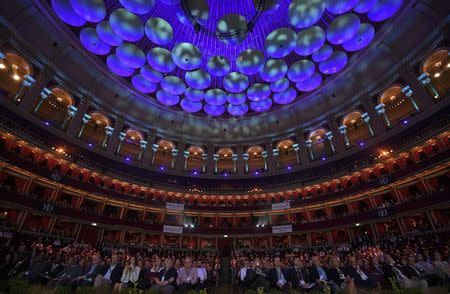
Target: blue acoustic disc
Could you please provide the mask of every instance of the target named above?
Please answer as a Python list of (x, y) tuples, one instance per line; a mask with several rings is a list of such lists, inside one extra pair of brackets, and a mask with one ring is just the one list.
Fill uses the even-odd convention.
[(281, 28), (273, 31), (267, 36), (264, 43), (266, 54), (273, 58), (280, 58), (284, 57), (288, 55), (295, 49), (296, 45), (296, 35), (294, 31), (288, 28)]
[(108, 21), (105, 20), (97, 24), (96, 29), (97, 33), (101, 40), (111, 46), (118, 46), (123, 43), (123, 40), (118, 36), (114, 33)]
[(322, 62), (326, 60), (332, 55), (333, 51), (332, 47), (328, 45), (323, 45), (318, 51), (311, 55), (314, 62)]
[(187, 112), (194, 113), (200, 111), (203, 107), (202, 102), (196, 102), (186, 98), (185, 98), (181, 100), (180, 104), (183, 110), (184, 110)]
[(238, 71), (244, 74), (249, 75), (257, 74), (264, 65), (265, 61), (264, 54), (261, 52), (257, 50), (251, 49), (247, 49), (241, 52), (236, 60), (236, 67)]
[(266, 62), (260, 72), (260, 76), (264, 81), (269, 82), (274, 82), (284, 77), (288, 71), (288, 67), (285, 61), (281, 59), (271, 59), (267, 61)]
[(163, 104), (168, 106), (172, 106), (178, 104), (179, 100), (179, 96), (175, 95), (171, 95), (165, 92), (165, 91), (161, 89), (157, 91), (156, 96), (158, 101)]
[(149, 64), (150, 65), (156, 70), (163, 73), (168, 73), (174, 70), (175, 70), (176, 66), (172, 58), (172, 56), (171, 52), (166, 49), (158, 47), (156, 47), (147, 52), (147, 60)]
[(203, 91), (194, 89), (190, 87), (188, 87), (187, 89), (186, 87), (185, 94), (184, 92), (185, 97), (192, 101), (197, 102), (202, 101), (204, 97), (204, 93)]
[(359, 1), (360, 0), (326, 0), (326, 8), (330, 13), (337, 14), (342, 14), (352, 10)]
[(272, 106), (272, 101), (269, 97), (268, 99), (262, 101), (254, 102), (250, 102), (250, 107), (253, 111), (258, 112), (263, 112), (269, 110)]
[(373, 8), (369, 10), (367, 15), (368, 15), (369, 20), (377, 22), (384, 21), (388, 19), (394, 15), (400, 8), (403, 2), (403, 0), (379, 0)]
[(176, 76), (165, 76), (162, 80), (160, 84), (161, 84), (161, 88), (168, 94), (173, 95), (179, 95), (183, 94), (186, 88), (184, 81)]
[(320, 49), (324, 44), (326, 39), (326, 35), (322, 28), (318, 26), (313, 26), (309, 28), (298, 32), (295, 50), (296, 53), (302, 56), (307, 56), (314, 53)]
[(229, 92), (234, 93), (238, 93), (243, 91), (247, 88), (249, 84), (249, 80), (248, 77), (242, 74), (235, 72), (231, 72), (223, 78), (223, 87)]
[(247, 96), (250, 101), (259, 101), (267, 99), (270, 95), (271, 91), (268, 85), (261, 83), (255, 83), (247, 89)]
[(230, 93), (227, 95), (227, 99), (228, 103), (235, 105), (240, 105), (246, 102), (247, 98), (245, 92), (241, 92), (243, 93)]
[(95, 29), (91, 28), (87, 27), (89, 28), (85, 28), (80, 31), (80, 40), (84, 47), (93, 53), (99, 55), (105, 55), (109, 53), (111, 49), (111, 47), (100, 39)]
[(335, 45), (339, 45), (353, 38), (358, 32), (360, 24), (360, 20), (358, 16), (350, 13), (351, 14), (346, 14), (338, 16), (329, 26), (327, 29), (327, 39), (331, 44)]
[(155, 83), (150, 82), (146, 79), (140, 74), (136, 74), (138, 75), (133, 76), (131, 80), (132, 83), (135, 88), (139, 91), (146, 94), (155, 92), (157, 89), (157, 84)]
[(304, 92), (308, 92), (313, 90), (320, 86), (320, 85), (322, 81), (322, 76), (318, 73), (316, 72), (308, 79), (302, 82), (296, 83), (296, 88), (300, 91)]
[(124, 77), (128, 77), (133, 75), (135, 71), (135, 69), (125, 66), (119, 59), (115, 54), (108, 56), (106, 62), (109, 69), (114, 73), (120, 76)]
[(119, 0), (119, 1), (122, 5), (124, 7), (133, 13), (138, 14), (145, 14), (149, 12), (153, 7), (155, 3), (155, 0)]
[(322, 0), (293, 0), (289, 6), (288, 10), (288, 14), (289, 22), (295, 27), (300, 29), (309, 27), (317, 23), (322, 16), (325, 10), (325, 2)]
[(320, 63), (319, 65), (319, 69), (323, 74), (327, 74), (328, 75), (333, 74), (343, 69), (345, 66), (348, 60), (347, 54), (345, 52), (341, 51), (335, 51), (330, 58), (325, 61)]
[[(222, 16), (218, 22), (217, 21), (216, 33), (220, 35), (227, 35), (232, 36), (229, 38), (224, 38), (221, 40), (225, 43), (232, 45), (237, 45), (241, 43), (247, 36), (248, 32), (247, 21), (245, 17), (241, 15), (237, 14), (227, 14)], [(234, 33), (236, 37), (232, 37), (233, 35)], [(240, 32), (237, 35), (236, 32)]]
[(351, 39), (342, 44), (343, 48), (347, 51), (350, 52), (354, 52), (362, 49), (368, 45), (369, 45), (372, 40), (374, 37), (375, 33), (375, 29), (371, 24), (366, 23), (362, 24), (361, 23), (358, 33)]
[(273, 101), (277, 103), (278, 104), (287, 104), (292, 102), (297, 96), (297, 92), (296, 90), (292, 88), (289, 88), (282, 92), (276, 93), (273, 96)]
[(110, 14), (109, 21), (111, 27), (114, 33), (118, 36), (124, 40), (131, 42), (135, 42), (140, 40), (144, 35), (144, 27), (140, 18), (134, 14), (123, 8), (120, 8), (115, 10)]
[(200, 67), (202, 60), (202, 55), (200, 50), (194, 45), (190, 43), (178, 43), (173, 47), (172, 52), (172, 58), (176, 65), (182, 69), (187, 70), (194, 70)]
[(207, 104), (205, 104), (204, 107), (204, 111), (208, 114), (212, 116), (218, 116), (222, 115), (225, 111), (225, 106), (221, 105), (222, 106), (215, 106)]
[(369, 11), (377, 4), (378, 0), (360, 0), (356, 6), (355, 5), (354, 11), (360, 14), (366, 13)]
[(315, 66), (313, 62), (309, 60), (304, 59), (296, 62), (292, 64), (289, 68), (287, 75), (290, 81), (295, 82), (301, 82), (306, 80), (312, 76), (313, 75), (315, 70)]
[(236, 105), (230, 104), (227, 106), (227, 110), (230, 115), (235, 116), (241, 116), (247, 113), (249, 109), (248, 105), (244, 103), (245, 104)]
[(185, 80), (187, 84), (191, 87), (195, 89), (201, 90), (205, 89), (209, 87), (211, 83), (211, 77), (208, 73), (201, 69), (198, 69), (198, 70), (186, 72), (185, 76)]
[(227, 93), (224, 91), (220, 89), (216, 88), (206, 91), (204, 96), (204, 100), (210, 105), (215, 106), (219, 106), (225, 104), (227, 100)]
[(228, 60), (223, 56), (214, 56), (210, 58), (209, 59), (207, 65), (207, 69), (210, 74), (214, 76), (224, 76), (229, 73), (230, 69), (230, 64)]
[(129, 67), (136, 68), (140, 68), (145, 65), (146, 61), (146, 57), (144, 52), (137, 46), (135, 44), (129, 43), (124, 43), (122, 44), (116, 48), (116, 54), (117, 56), (123, 64)]
[(281, 79), (270, 84), (270, 87), (271, 91), (276, 92), (282, 92), (288, 88), (290, 83), (288, 79), (286, 78), (281, 78)]
[(158, 83), (162, 80), (163, 76), (163, 74), (157, 71), (150, 66), (148, 65), (144, 65), (140, 70), (140, 72), (144, 78), (153, 83)]
[(52, 0), (51, 3), (53, 10), (60, 19), (69, 25), (78, 27), (83, 25), (86, 24), (86, 20), (77, 14), (73, 9), (69, 1), (70, 0)]
[(96, 23), (101, 21), (105, 18), (106, 14), (106, 9), (105, 4), (103, 0), (70, 0), (70, 3), (73, 9), (78, 15), (84, 19), (89, 22)]
[(171, 25), (165, 20), (161, 18), (151, 18), (146, 21), (145, 27), (145, 33), (149, 39), (149, 40), (158, 45), (165, 45), (171, 42), (173, 38), (173, 30)]

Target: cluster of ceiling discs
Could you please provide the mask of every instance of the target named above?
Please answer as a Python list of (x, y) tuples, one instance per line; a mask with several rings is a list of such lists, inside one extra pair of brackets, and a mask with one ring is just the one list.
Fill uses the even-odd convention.
[[(248, 33), (234, 36), (235, 32), (248, 25), (250, 12), (254, 13), (261, 0), (231, 0), (225, 9), (217, 9), (216, 3), (206, 0), (50, 0), (53, 10), (60, 19), (77, 30), (81, 44), (92, 53), (103, 57), (109, 70), (115, 74), (129, 79), (135, 90), (157, 99), (161, 104), (181, 107), (184, 111), (192, 113), (205, 113), (212, 116), (230, 115), (241, 116), (249, 112), (265, 112), (275, 105), (293, 103), (301, 94), (317, 89), (326, 77), (337, 73), (344, 69), (351, 54), (368, 46), (374, 37), (377, 23), (384, 21), (393, 16), (401, 7), (403, 0), (266, 0), (259, 19)], [(202, 32), (194, 29), (180, 1), (188, 1), (190, 17), (195, 17), (197, 22), (219, 33), (230, 35), (228, 39), (212, 40), (213, 36), (201, 36)]]

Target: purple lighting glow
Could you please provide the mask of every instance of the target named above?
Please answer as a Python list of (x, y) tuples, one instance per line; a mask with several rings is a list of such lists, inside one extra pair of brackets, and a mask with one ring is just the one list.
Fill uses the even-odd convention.
[(322, 157), (322, 161), (325, 161), (326, 159), (326, 157)]
[(402, 121), (403, 126), (404, 125), (407, 125), (408, 124), (408, 120), (406, 120)]
[(130, 161), (131, 160), (130, 157), (126, 157), (125, 159), (126, 161)]
[(359, 145), (361, 147), (363, 147), (365, 145), (364, 142), (360, 142)]
[(51, 124), (47, 121), (46, 121), (43, 123), (47, 126), (49, 126)]
[(287, 169), (290, 170), (293, 168), (290, 166), (288, 166)]
[(162, 171), (166, 168), (164, 166), (160, 166), (160, 170)]
[(91, 143), (88, 144), (89, 147), (93, 147), (93, 144)]

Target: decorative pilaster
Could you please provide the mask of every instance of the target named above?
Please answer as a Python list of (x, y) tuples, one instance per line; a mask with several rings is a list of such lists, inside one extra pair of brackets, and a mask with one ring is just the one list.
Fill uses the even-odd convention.
[(183, 158), (182, 162), (183, 170), (186, 171), (187, 171), (187, 166), (189, 155), (189, 151), (185, 150), (183, 153)]
[(376, 136), (375, 135), (373, 131), (372, 127), (370, 123), (370, 117), (368, 113), (366, 112), (362, 114), (361, 117), (365, 124), (367, 125), (369, 132), (372, 137)]
[(299, 145), (300, 144), (296, 143), (292, 145), (292, 149), (294, 150), (296, 156), (297, 164), (300, 164), (299, 150), (300, 148), (299, 149)]
[(30, 111), (35, 103), (36, 99), (44, 89), (47, 84), (51, 81), (54, 71), (48, 67), (40, 72), (36, 79), (32, 84), (27, 92), (23, 96), (20, 101), (19, 108), (26, 112)]
[(268, 155), (266, 150), (264, 150), (263, 152), (262, 150), (262, 155), (264, 163), (264, 170), (266, 171), (268, 170), (267, 159)]
[(388, 118), (386, 112), (385, 106), (382, 102), (375, 107), (375, 109), (378, 115), (380, 115), (383, 119), (387, 127), (392, 127), (391, 123)]
[(114, 153), (117, 149), (117, 147), (119, 143), (119, 136), (124, 126), (125, 122), (125, 121), (123, 117), (118, 117), (114, 126), (113, 132), (110, 139), (108, 144), (107, 145), (107, 151), (111, 153)]
[(121, 148), (126, 137), (126, 134), (124, 132), (120, 132), (119, 137), (119, 142), (117, 148), (115, 152), (116, 154), (120, 154)]
[(82, 119), (82, 125), (79, 132), (77, 136), (79, 138), (81, 138), (82, 134), (87, 123), (91, 120), (91, 116), (87, 114), (84, 114), (84, 115)]
[(69, 107), (68, 105), (67, 113), (64, 121), (62, 125), (61, 124), (61, 129), (65, 130), (71, 120), (73, 119), (77, 111), (77, 108), (75, 106), (71, 105)]
[(178, 153), (178, 149), (172, 149), (171, 154), (172, 152), (171, 168), (171, 169), (175, 169), (176, 166), (177, 156), (179, 152)]
[(379, 115), (369, 97), (367, 97), (367, 98), (363, 100), (363, 106), (371, 120), (371, 126), (375, 135), (379, 136), (385, 133), (386, 131), (386, 125), (384, 121), (380, 115)]
[(239, 145), (236, 148), (237, 152), (237, 156), (238, 160), (237, 165), (237, 172), (239, 175), (243, 175), (245, 172), (245, 167), (243, 153), (243, 146)]
[(45, 100), (52, 94), (52, 91), (45, 87), (44, 87), (40, 94), (40, 98), (38, 102), (33, 111), (35, 113), (37, 113)]
[(211, 175), (214, 174), (215, 169), (214, 166), (215, 166), (214, 155), (215, 155), (214, 152), (215, 151), (214, 146), (211, 145), (207, 147), (207, 158), (208, 162), (207, 167), (207, 174)]
[(329, 131), (325, 133), (326, 138), (329, 143), (331, 148), (332, 154), (335, 154), (336, 152), (333, 141), (332, 138), (333, 140), (333, 135), (331, 131)]
[(159, 147), (159, 144), (156, 144), (156, 143), (152, 145), (151, 163), (151, 165), (155, 165), (154, 164), (156, 153)]
[(244, 153), (243, 156), (244, 163), (245, 167), (245, 171), (244, 169), (245, 174), (248, 174), (249, 172), (248, 159), (249, 161), (249, 155), (248, 153)]
[(147, 141), (143, 140), (141, 140), (140, 143), (140, 150), (138, 158), (139, 161), (143, 160), (142, 159), (144, 153), (145, 155), (145, 153), (147, 146)]
[(207, 162), (208, 158), (208, 154), (207, 153), (203, 153), (201, 156), (202, 160), (202, 174), (205, 174), (206, 172), (206, 167), (208, 160)]
[(340, 125), (338, 129), (340, 134), (344, 137), (345, 145), (349, 147), (350, 147), (350, 143), (348, 139), (347, 132), (347, 127), (344, 125)]
[(91, 104), (91, 99), (87, 96), (83, 97), (82, 97), (78, 106), (76, 109), (75, 115), (73, 117), (68, 123), (67, 129), (66, 131), (69, 136), (73, 136), (73, 137), (77, 135), (77, 131), (80, 129), (83, 118)]
[(213, 154), (214, 171), (215, 174), (219, 173), (218, 172), (218, 161), (220, 157), (219, 158), (219, 154)]
[(312, 141), (309, 139), (305, 141), (305, 146), (308, 151), (309, 157), (309, 158), (312, 162), (314, 160), (314, 156), (312, 150)]
[(422, 85), (426, 88), (433, 97), (435, 99), (439, 99), (440, 97), (439, 93), (438, 92), (434, 86), (431, 81), (431, 79), (428, 73), (423, 73), (417, 78)]
[(105, 129), (105, 136), (101, 146), (101, 148), (105, 149), (109, 143), (109, 141), (113, 133), (114, 129), (110, 126), (106, 126)]
[(22, 102), (22, 97), (25, 93), (29, 91), (29, 89), (33, 87), (33, 86), (36, 81), (32, 76), (28, 75), (26, 75), (23, 80), (21, 85), (19, 89), (16, 93), (12, 100), (15, 103), (19, 103), (21, 100)]
[(326, 133), (326, 136), (330, 143), (333, 154), (338, 153), (342, 153), (346, 151), (345, 143), (344, 142), (340, 136), (336, 136), (333, 141), (334, 134), (335, 135), (339, 134), (339, 131), (338, 126), (336, 122), (336, 118), (333, 116), (329, 116), (327, 122), (330, 128), (330, 131)]

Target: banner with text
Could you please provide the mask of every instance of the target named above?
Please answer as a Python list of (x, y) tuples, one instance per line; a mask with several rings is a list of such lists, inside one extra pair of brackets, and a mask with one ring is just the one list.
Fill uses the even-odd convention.
[(276, 234), (285, 233), (289, 233), (293, 231), (292, 229), (292, 225), (282, 225), (280, 226), (272, 226), (272, 233)]
[(286, 201), (285, 202), (277, 203), (273, 203), (272, 206), (272, 210), (281, 210), (290, 209), (290, 202)]
[(167, 210), (182, 211), (184, 210), (184, 204), (175, 203), (167, 202), (166, 203), (166, 208)]
[(164, 225), (163, 228), (163, 232), (165, 233), (178, 234), (182, 234), (183, 232), (183, 228), (182, 226), (178, 226)]

